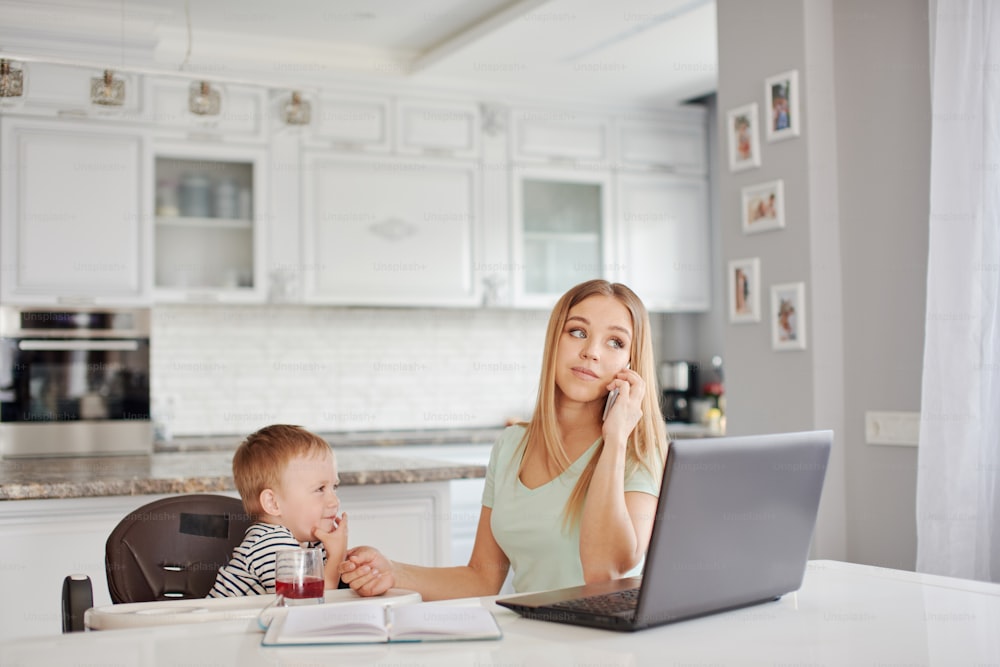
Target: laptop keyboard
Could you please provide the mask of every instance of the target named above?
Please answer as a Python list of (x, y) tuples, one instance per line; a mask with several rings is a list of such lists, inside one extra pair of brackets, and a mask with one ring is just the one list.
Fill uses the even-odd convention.
[(552, 604), (553, 608), (579, 611), (601, 615), (619, 615), (626, 612), (635, 612), (639, 595), (639, 588), (634, 588), (572, 600), (568, 600)]

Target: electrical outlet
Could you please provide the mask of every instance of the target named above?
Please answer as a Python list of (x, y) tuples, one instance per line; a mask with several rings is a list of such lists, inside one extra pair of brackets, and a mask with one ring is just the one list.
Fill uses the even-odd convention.
[(920, 422), (920, 412), (881, 412), (867, 411), (865, 415), (865, 426), (866, 440), (867, 444), (880, 445), (918, 446)]

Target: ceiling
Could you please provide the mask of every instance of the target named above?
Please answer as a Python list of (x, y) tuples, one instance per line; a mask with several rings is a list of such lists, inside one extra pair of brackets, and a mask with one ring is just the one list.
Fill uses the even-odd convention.
[(330, 77), (379, 77), (426, 85), (482, 90), (497, 95), (567, 98), (653, 107), (670, 106), (714, 91), (717, 75), (715, 0), (282, 0), (0, 0), (0, 12), (7, 27), (0, 26), (0, 52), (29, 44), (26, 32), (57, 31), (63, 45), (87, 31), (92, 42), (100, 37), (116, 43), (126, 64), (145, 47), (159, 66), (223, 72), (251, 66), (267, 75), (311, 82)]

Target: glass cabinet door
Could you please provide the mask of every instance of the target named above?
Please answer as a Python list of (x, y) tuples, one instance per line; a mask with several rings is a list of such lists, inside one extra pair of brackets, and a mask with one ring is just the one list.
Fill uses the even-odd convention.
[(515, 272), (516, 300), (521, 305), (550, 306), (561, 294), (574, 285), (590, 279), (609, 277), (605, 258), (611, 256), (608, 231), (609, 189), (607, 178), (603, 174), (558, 170), (533, 169), (520, 172), (515, 176), (515, 215), (518, 219), (515, 229)]
[(233, 149), (196, 155), (187, 147), (160, 148), (155, 160), (156, 183), (155, 198), (155, 261), (154, 284), (157, 301), (193, 300), (244, 301), (262, 300), (264, 292), (261, 277), (261, 234), (262, 158), (252, 151), (248, 153)]

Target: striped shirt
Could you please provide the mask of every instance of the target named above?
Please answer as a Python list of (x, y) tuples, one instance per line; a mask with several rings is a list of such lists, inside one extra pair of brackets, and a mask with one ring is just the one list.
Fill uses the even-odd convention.
[[(321, 542), (309, 542), (301, 544), (296, 540), (288, 528), (278, 525), (256, 522), (249, 527), (241, 544), (237, 546), (229, 563), (219, 570), (215, 584), (207, 597), (231, 597), (275, 593), (275, 574), (276, 552), (281, 549), (305, 546), (323, 548)], [(327, 557), (324, 549), (324, 563)]]

